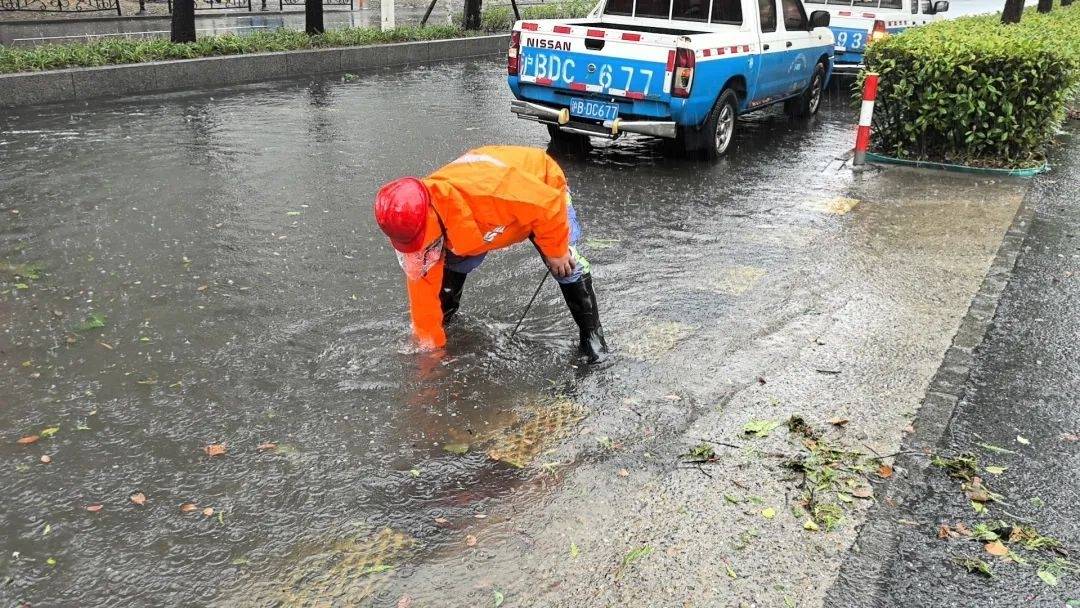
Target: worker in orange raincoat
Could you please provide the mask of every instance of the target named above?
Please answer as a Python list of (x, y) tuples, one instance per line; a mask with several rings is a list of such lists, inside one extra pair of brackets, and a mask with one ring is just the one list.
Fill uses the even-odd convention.
[(579, 330), (581, 353), (594, 363), (607, 351), (588, 264), (574, 246), (581, 233), (562, 169), (540, 149), (512, 146), (489, 146), (472, 150), (423, 179), (405, 177), (386, 184), (378, 192), (375, 203), (376, 220), (393, 245), (406, 275), (414, 335), (423, 347), (437, 348), (445, 345), (444, 324), (458, 309), (466, 275), (479, 266), (487, 253), (531, 238), (558, 284)]

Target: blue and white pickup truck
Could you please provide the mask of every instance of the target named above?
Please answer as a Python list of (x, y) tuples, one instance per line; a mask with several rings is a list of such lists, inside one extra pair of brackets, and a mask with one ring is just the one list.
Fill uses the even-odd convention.
[(712, 159), (728, 151), (739, 115), (782, 101), (790, 116), (814, 115), (832, 70), (834, 43), (827, 11), (816, 11), (808, 17), (801, 0), (601, 0), (600, 4), (584, 19), (520, 21), (512, 29), (508, 60), (508, 83), (514, 94), (511, 110), (520, 117), (546, 124), (554, 141), (593, 137), (615, 138), (627, 132), (677, 140), (686, 151), (703, 151)]
[(938, 18), (949, 9), (949, 0), (803, 0), (808, 7), (824, 9), (830, 13), (830, 28), (834, 34), (836, 43), (834, 69), (836, 73), (856, 73), (863, 68), (863, 56), (867, 45), (874, 41), (909, 28), (926, 24)]

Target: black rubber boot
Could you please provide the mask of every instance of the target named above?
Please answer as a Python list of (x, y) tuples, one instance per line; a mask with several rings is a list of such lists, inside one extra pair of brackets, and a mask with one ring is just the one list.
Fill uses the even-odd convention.
[(459, 308), (463, 288), (467, 274), (453, 271), (448, 269), (444, 269), (442, 287), (439, 294), (444, 323), (450, 321)]
[(569, 284), (559, 284), (561, 291), (573, 318), (579, 328), (580, 350), (590, 364), (600, 362), (603, 358), (603, 354), (609, 352), (604, 337), (592, 284), (591, 274), (583, 275), (582, 280)]

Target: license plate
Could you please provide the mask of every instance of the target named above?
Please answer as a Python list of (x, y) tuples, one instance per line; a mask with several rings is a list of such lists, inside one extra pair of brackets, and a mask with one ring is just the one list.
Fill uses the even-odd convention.
[(571, 115), (579, 117), (597, 120), (607, 121), (616, 120), (619, 108), (618, 104), (588, 100), (577, 98), (573, 98), (570, 103), (569, 109)]

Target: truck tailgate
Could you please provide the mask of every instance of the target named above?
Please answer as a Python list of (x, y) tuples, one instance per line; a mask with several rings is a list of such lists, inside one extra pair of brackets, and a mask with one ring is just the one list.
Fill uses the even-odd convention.
[(520, 24), (520, 81), (524, 84), (550, 87), (578, 93), (664, 101), (668, 100), (676, 45), (676, 36), (609, 29), (603, 27), (526, 21)]

